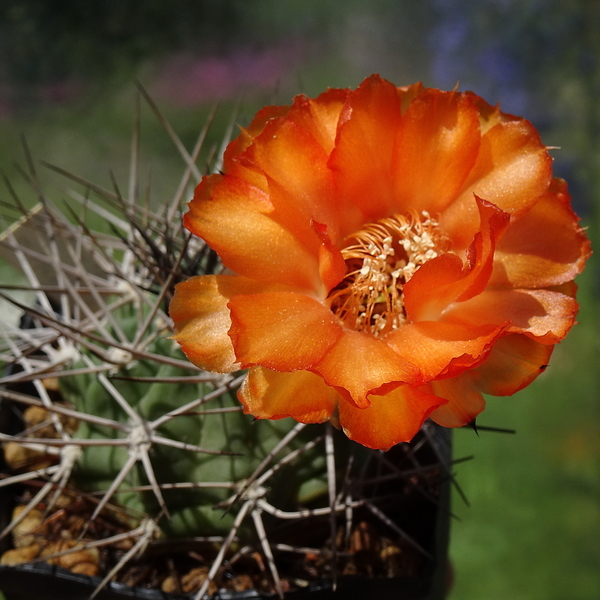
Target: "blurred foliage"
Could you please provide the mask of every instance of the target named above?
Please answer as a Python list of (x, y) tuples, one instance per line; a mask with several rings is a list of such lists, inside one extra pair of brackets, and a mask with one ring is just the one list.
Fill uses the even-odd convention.
[(478, 419), (479, 424), (517, 430), (515, 435), (483, 431), (477, 435), (468, 430), (455, 431), (454, 457), (474, 456), (474, 460), (457, 467), (457, 479), (469, 501), (469, 507), (456, 495), (453, 509), (459, 518), (453, 525), (451, 555), (456, 572), (456, 581), (451, 600), (567, 600), (596, 600), (600, 595), (600, 416), (600, 374), (597, 369), (599, 316), (597, 298), (592, 292), (595, 274), (590, 269), (579, 278), (581, 311), (576, 325), (565, 341), (556, 348), (548, 370), (534, 384), (510, 398), (489, 397), (487, 410)]
[(185, 0), (146, 0), (142, 2), (135, 0), (4, 0), (0, 5), (0, 51), (3, 57), (4, 77), (19, 85), (59, 80), (73, 76), (98, 78), (129, 67), (158, 54), (184, 46), (196, 51), (204, 51), (240, 33), (240, 1), (204, 0), (189, 2)]
[(461, 89), (472, 89), (490, 101), (499, 100), (503, 110), (531, 118), (548, 146), (560, 146), (560, 151), (553, 154), (558, 162), (554, 170), (571, 182), (576, 207), (588, 213), (592, 210), (600, 183), (600, 153), (597, 148), (600, 135), (600, 115), (597, 100), (600, 95), (600, 2), (591, 0), (440, 0), (430, 0), (438, 15), (437, 24), (430, 34), (433, 50), (431, 73), (434, 85), (450, 88), (459, 81)]
[(310, 89), (320, 66), (330, 86), (348, 84), (342, 80), (348, 69), (341, 69), (330, 62), (340, 48), (359, 67), (375, 53), (379, 55), (388, 54), (390, 66), (399, 60), (409, 69), (412, 64), (415, 77), (424, 67), (429, 55), (421, 45), (417, 54), (409, 51), (421, 44), (420, 33), (431, 25), (434, 17), (427, 2), (398, 2), (394, 0), (378, 0), (368, 7), (360, 0), (325, 2), (318, 0), (199, 0), (192, 2), (186, 0), (147, 0), (143, 3), (136, 0), (4, 0), (0, 5), (0, 82), (9, 85), (17, 109), (49, 98), (40, 92), (40, 86), (68, 81), (95, 86), (95, 94), (109, 82), (131, 80), (141, 67), (179, 51), (203, 55), (222, 56), (233, 50), (259, 49), (274, 44), (303, 40), (310, 48), (311, 59), (319, 64), (304, 84)]

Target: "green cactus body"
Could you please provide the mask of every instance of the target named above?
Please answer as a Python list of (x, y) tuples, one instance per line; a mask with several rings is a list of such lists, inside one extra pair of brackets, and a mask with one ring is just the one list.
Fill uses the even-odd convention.
[[(158, 435), (224, 454), (210, 454), (155, 444), (149, 453), (158, 484), (195, 483), (235, 484), (233, 488), (174, 489), (162, 492), (172, 518), (159, 521), (163, 532), (169, 536), (214, 535), (226, 533), (231, 527), (233, 517), (229, 511), (214, 509), (238, 489), (295, 424), (291, 419), (272, 421), (254, 421), (242, 413), (234, 392), (225, 392), (198, 410), (232, 409), (216, 413), (179, 415), (167, 421), (156, 430)], [(110, 382), (143, 420), (153, 421), (194, 400), (206, 396), (212, 389), (208, 383), (169, 383), (161, 380), (189, 375), (189, 371), (148, 360), (135, 360), (111, 375)], [(325, 493), (327, 489), (325, 460), (322, 452), (313, 450), (305, 451), (293, 467), (287, 466), (269, 480), (268, 500), (281, 509), (294, 510), (305, 502)], [(130, 418), (93, 373), (61, 378), (61, 393), (80, 412), (107, 418), (126, 425)], [(84, 447), (75, 472), (76, 483), (84, 490), (97, 492), (107, 489), (127, 461), (129, 450), (127, 446), (98, 445)], [(159, 507), (152, 491), (126, 491), (148, 483), (141, 465), (136, 465), (121, 485), (118, 500), (131, 510), (154, 517), (159, 514)], [(81, 421), (75, 437), (82, 439), (117, 439), (123, 435), (116, 429)], [(164, 337), (157, 337), (148, 348), (151, 353), (184, 358), (180, 351), (172, 341)], [(318, 433), (316, 426), (309, 427), (293, 440), (285, 452), (298, 449)], [(137, 317), (130, 317), (122, 323), (124, 331), (130, 330)], [(138, 382), (136, 378), (155, 378), (156, 382)]]
[[(142, 201), (133, 160), (129, 198), (86, 182), (86, 195), (73, 193), (82, 206), (113, 226), (112, 234), (98, 234), (78, 216), (73, 223), (48, 200), (23, 215), (21, 222), (7, 233), (9, 258), (15, 259), (35, 294), (30, 303), (13, 302), (29, 318), (28, 328), (8, 327), (6, 361), (22, 370), (5, 376), (0, 385), (26, 385), (8, 397), (23, 415), (29, 407), (42, 411), (52, 433), (42, 438), (39, 427), (23, 418), (16, 434), (2, 433), (4, 442), (38, 448), (30, 465), (17, 464), (2, 483), (16, 483), (17, 495), (28, 485), (20, 510), (3, 532), (16, 534), (28, 515), (40, 517), (33, 530), (60, 501), (85, 499), (84, 525), (74, 531), (69, 552), (77, 552), (79, 543), (106, 549), (106, 561), (95, 560), (88, 574), (104, 576), (95, 593), (112, 579), (133, 585), (126, 571), (159, 555), (163, 561), (154, 580), (150, 575), (143, 585), (161, 589), (174, 570), (167, 564), (176, 555), (181, 582), (200, 568), (209, 572), (190, 588), (198, 598), (214, 593), (218, 586), (236, 590), (236, 575), (247, 576), (255, 593), (278, 593), (341, 574), (365, 574), (370, 577), (406, 577), (430, 568), (436, 510), (442, 496), (440, 480), (450, 478), (450, 469), (433, 441), (437, 430), (427, 423), (415, 445), (398, 445), (387, 454), (362, 447), (328, 425), (301, 425), (290, 419), (256, 421), (244, 414), (234, 392), (242, 377), (199, 373), (169, 337), (172, 333), (165, 310), (176, 283), (194, 275), (220, 272), (219, 258), (201, 241), (187, 238), (181, 226), (181, 209), (190, 180), (190, 157), (184, 152), (185, 169), (171, 204), (155, 214)], [(57, 550), (49, 538), (25, 558), (11, 556), (12, 563), (47, 560)], [(133, 518), (114, 519), (107, 529), (101, 509), (108, 501), (122, 506)], [(426, 513), (403, 512), (426, 499)], [(58, 375), (59, 392), (46, 386)], [(205, 170), (212, 173), (220, 169), (218, 159)], [(37, 194), (41, 188), (34, 172), (30, 173)], [(126, 537), (130, 541), (129, 551), (118, 544)], [(416, 532), (415, 523), (425, 521), (426, 528)], [(65, 418), (71, 419), (69, 429), (60, 425)], [(66, 174), (80, 184), (82, 179)]]

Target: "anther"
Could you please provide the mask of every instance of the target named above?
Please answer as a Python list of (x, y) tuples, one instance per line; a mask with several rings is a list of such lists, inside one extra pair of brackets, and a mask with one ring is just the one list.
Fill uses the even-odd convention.
[(448, 242), (439, 229), (439, 223), (424, 210), (420, 215), (415, 213), (408, 216), (398, 215), (368, 224), (361, 230), (348, 238), (349, 245), (341, 251), (347, 265), (347, 274), (341, 283), (330, 292), (328, 300), (331, 310), (351, 328), (382, 336), (406, 322), (402, 289), (422, 265), (447, 250)]

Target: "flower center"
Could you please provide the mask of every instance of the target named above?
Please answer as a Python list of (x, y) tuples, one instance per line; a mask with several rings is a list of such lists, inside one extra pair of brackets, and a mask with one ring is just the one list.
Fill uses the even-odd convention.
[(383, 335), (407, 322), (404, 306), (403, 287), (412, 277), (419, 267), (448, 249), (449, 242), (440, 230), (438, 221), (431, 217), (427, 211), (407, 215), (395, 215), (367, 225), (361, 230), (347, 238), (349, 244), (341, 252), (347, 266), (346, 277), (329, 293), (328, 302), (331, 310), (350, 327), (379, 336)]

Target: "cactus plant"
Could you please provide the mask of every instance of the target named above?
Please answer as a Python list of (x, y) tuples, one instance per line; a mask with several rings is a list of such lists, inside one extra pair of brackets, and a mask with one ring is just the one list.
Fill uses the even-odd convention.
[[(215, 254), (198, 239), (191, 239), (181, 227), (182, 203), (190, 183), (200, 179), (198, 164), (210, 118), (189, 153), (150, 99), (142, 90), (183, 160), (182, 176), (172, 200), (152, 210), (140, 199), (138, 180), (139, 131), (136, 125), (127, 195), (103, 188), (55, 167), (71, 182), (69, 207), (65, 213), (45, 192), (28, 151), (28, 179), (40, 202), (29, 210), (7, 181), (10, 204), (20, 218), (1, 236), (4, 253), (21, 271), (26, 283), (2, 286), (1, 295), (26, 316), (28, 323), (2, 322), (0, 357), (5, 366), (1, 392), (6, 473), (0, 485), (13, 491), (20, 504), (0, 535), (6, 540), (12, 535), (16, 547), (4, 554), (3, 565), (44, 561), (95, 577), (95, 595), (113, 580), (202, 597), (221, 588), (282, 594), (326, 579), (335, 583), (341, 575), (406, 578), (431, 571), (434, 551), (444, 552), (443, 529), (435, 532), (435, 513), (444, 496), (441, 483), (450, 477), (447, 450), (436, 426), (427, 422), (413, 444), (400, 444), (387, 454), (355, 444), (328, 425), (302, 425), (291, 420), (255, 421), (243, 413), (234, 395), (245, 374), (214, 375), (191, 365), (170, 338), (173, 328), (165, 310), (175, 283), (193, 274), (217, 272), (222, 268)], [(204, 171), (217, 171), (222, 148), (208, 153)], [(8, 589), (7, 567), (2, 567), (0, 589)], [(421, 593), (439, 594), (439, 580)], [(100, 219), (110, 225), (108, 232), (93, 227)], [(29, 300), (17, 299), (15, 291), (27, 291)], [(424, 521), (424, 533), (415, 527)], [(53, 531), (60, 543), (51, 543)]]

